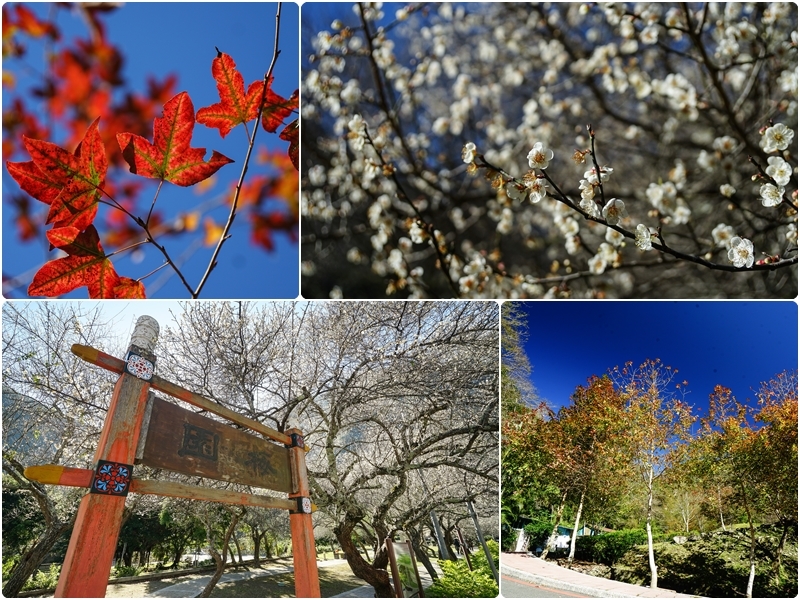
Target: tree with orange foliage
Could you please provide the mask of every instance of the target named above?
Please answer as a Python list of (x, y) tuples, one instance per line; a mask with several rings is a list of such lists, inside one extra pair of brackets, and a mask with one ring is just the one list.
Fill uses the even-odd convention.
[(620, 479), (625, 477), (627, 465), (624, 450), (627, 444), (624, 414), (625, 405), (623, 397), (614, 388), (612, 380), (607, 376), (591, 376), (586, 386), (578, 386), (572, 396), (572, 403), (559, 411), (557, 418), (559, 435), (553, 437), (554, 469), (560, 471), (563, 489), (571, 484), (578, 502), (568, 558), (568, 563), (573, 561), (576, 545), (577, 533), (587, 498), (613, 497), (609, 488), (621, 489)]
[(655, 485), (676, 458), (676, 452), (689, 437), (691, 425), (694, 421), (690, 406), (684, 402), (680, 393), (686, 381), (676, 385), (678, 394), (674, 396), (672, 382), (678, 370), (665, 365), (658, 359), (649, 359), (636, 368), (629, 362), (621, 368), (615, 366), (610, 375), (619, 389), (625, 404), (625, 426), (628, 432), (628, 450), (636, 472), (647, 496), (646, 519), (646, 529), (648, 541), (648, 558), (651, 574), (650, 586), (654, 589), (658, 587), (658, 577), (653, 548), (652, 518)]
[(715, 473), (720, 473), (734, 490), (734, 499), (745, 509), (750, 534), (749, 573), (745, 594), (747, 598), (752, 598), (756, 574), (756, 554), (757, 540), (755, 524), (759, 515), (768, 514), (783, 527), (783, 533), (774, 554), (772, 575), (780, 576), (781, 556), (789, 528), (797, 523), (798, 480), (797, 461), (797, 374), (785, 372), (762, 384), (757, 394), (758, 408), (754, 407), (737, 400), (729, 388), (717, 384), (710, 398), (710, 409), (708, 417), (701, 420), (702, 430), (692, 445), (692, 458), (707, 468), (713, 464)]

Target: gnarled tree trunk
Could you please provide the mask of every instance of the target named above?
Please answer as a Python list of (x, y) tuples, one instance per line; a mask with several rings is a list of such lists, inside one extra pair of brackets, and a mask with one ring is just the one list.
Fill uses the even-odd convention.
[(386, 553), (384, 549), (377, 553), (372, 565), (362, 557), (352, 539), (352, 534), (357, 521), (353, 516), (348, 514), (334, 530), (335, 535), (341, 546), (350, 567), (354, 574), (375, 588), (375, 596), (381, 598), (389, 598), (394, 597), (394, 591), (391, 585), (389, 574), (385, 568), (387, 563)]
[(429, 557), (425, 551), (422, 543), (423, 540), (421, 532), (415, 528), (409, 527), (405, 530), (408, 533), (412, 547), (418, 559), (425, 567), (431, 577), (435, 582), (438, 578), (438, 575)]

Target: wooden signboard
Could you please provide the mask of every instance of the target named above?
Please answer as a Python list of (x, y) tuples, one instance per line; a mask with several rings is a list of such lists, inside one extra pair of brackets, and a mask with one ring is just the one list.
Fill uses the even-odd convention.
[(150, 467), (161, 468), (176, 472), (249, 485), (288, 493), (295, 492), (292, 485), (289, 449), (167, 402), (158, 398), (152, 398), (145, 417), (146, 423), (136, 462)]
[[(73, 345), (72, 352), (84, 360), (120, 375), (116, 385), (95, 456), (95, 469), (86, 469), (55, 465), (30, 466), (24, 470), (27, 478), (40, 483), (90, 488), (80, 504), (56, 591), (55, 597), (104, 597), (121, 525), (126, 496), (130, 492), (288, 510), (292, 542), (296, 598), (319, 598), (320, 591), (311, 513), (316, 508), (311, 501), (305, 458), (307, 450), (301, 430), (295, 429), (279, 432), (160, 377), (154, 373), (158, 322), (144, 315), (137, 322), (127, 356), (124, 361), (87, 346)], [(134, 476), (134, 463), (288, 493), (287, 499), (184, 484), (176, 482), (140, 479)], [(151, 387), (266, 436), (274, 443), (156, 398), (151, 392)]]
[(388, 537), (385, 541), (387, 547), (395, 592), (395, 598), (424, 598), (423, 588), (410, 542), (394, 542)]

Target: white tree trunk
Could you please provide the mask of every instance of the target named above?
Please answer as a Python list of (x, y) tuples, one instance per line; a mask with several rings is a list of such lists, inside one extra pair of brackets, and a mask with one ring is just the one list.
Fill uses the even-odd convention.
[(577, 512), (571, 540), (570, 551), (568, 558), (568, 564), (573, 562), (576, 545), (577, 532), (579, 527), (585, 493), (583, 490), (580, 500), (579, 505)]
[(550, 547), (555, 545), (555, 539), (557, 535), (558, 529), (563, 512), (564, 506), (565, 506), (567, 493), (565, 492), (562, 497), (557, 513), (554, 526), (544, 548), (540, 558), (545, 559), (550, 551)]
[(746, 596), (748, 598), (752, 598), (753, 587), (755, 574), (755, 562), (751, 559), (750, 571), (749, 576), (747, 587)]
[(646, 527), (648, 542), (648, 558), (651, 574), (651, 589), (656, 589), (658, 585), (657, 567), (655, 563), (653, 545), (653, 541), (651, 525), (652, 515), (653, 487), (653, 469), (652, 465), (649, 472), (648, 489), (648, 503)]

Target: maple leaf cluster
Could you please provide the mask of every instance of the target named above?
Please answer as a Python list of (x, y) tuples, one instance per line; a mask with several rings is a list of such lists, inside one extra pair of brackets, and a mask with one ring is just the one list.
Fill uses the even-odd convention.
[[(273, 77), (251, 83), (245, 93), (243, 76), (236, 68), (236, 64), (230, 56), (217, 50), (217, 56), (212, 63), (212, 74), (217, 83), (220, 102), (200, 109), (197, 114), (197, 122), (212, 128), (217, 128), (223, 138), (237, 125), (246, 123), (257, 118), (261, 107), (262, 113), (262, 125), (265, 131), (272, 133), (276, 132), (286, 118), (299, 108), (299, 89), (295, 91), (289, 99), (285, 99), (273, 92), (271, 88)], [(279, 137), (290, 142), (289, 155), (295, 168), (299, 170), (298, 151), (299, 128), (297, 118), (280, 132)]]
[[(137, 180), (120, 184), (105, 181), (110, 164), (126, 164), (132, 174), (186, 187), (204, 181), (233, 160), (216, 151), (205, 161), (206, 149), (190, 147), (195, 123), (218, 129), (223, 138), (238, 124), (246, 125), (260, 116), (264, 130), (273, 134), (298, 107), (298, 91), (287, 100), (272, 92), (272, 76), (251, 84), (245, 93), (243, 78), (230, 56), (218, 51), (211, 67), (221, 101), (196, 112), (188, 92), (173, 93), (175, 78), (149, 83), (148, 95), (128, 94), (121, 103), (112, 104), (110, 89), (121, 84), (119, 52), (107, 42), (96, 10), (88, 5), (85, 9), (93, 31), (91, 40), (78, 40), (77, 45), (54, 55), (52, 67), (54, 74), (37, 93), (45, 100), (49, 113), (72, 129), (69, 145), (77, 144), (73, 153), (46, 140), (51, 133), (17, 98), (4, 113), (4, 153), (8, 157), (25, 150), (32, 160), (25, 162), (6, 162), (8, 172), (28, 196), (15, 196), (10, 203), (18, 210), (17, 223), (22, 240), (40, 236), (38, 224), (31, 218), (29, 197), (49, 206), (45, 224), (52, 227), (45, 233), (51, 250), (58, 249), (67, 255), (46, 262), (35, 275), (28, 289), (28, 295), (55, 297), (86, 286), (91, 298), (145, 298), (143, 281), (118, 276), (110, 259), (113, 255), (147, 242), (155, 245), (170, 262), (166, 251), (155, 241), (151, 228), (161, 225), (163, 219), (152, 209), (145, 220), (131, 213), (141, 185)], [(31, 37), (49, 36), (57, 40), (60, 35), (56, 26), (39, 19), (22, 4), (3, 6), (3, 56), (21, 56), (26, 51), (14, 35), (21, 32)], [(296, 197), (298, 133), (296, 119), (281, 130), (280, 138), (290, 142), (288, 157), (294, 167), (288, 180), (296, 183), (293, 191), (274, 180), (258, 177), (251, 186), (251, 204), (258, 206), (265, 196), (278, 191)], [(294, 238), (297, 221), (296, 209), (289, 213), (252, 213), (253, 241), (269, 250), (273, 248), (270, 231), (283, 230)], [(105, 253), (94, 223), (101, 203), (114, 207), (107, 219), (113, 226), (107, 239), (117, 246), (146, 237), (117, 252)], [(143, 124), (153, 121), (152, 142)], [(4, 76), (4, 87), (14, 84)], [(198, 219), (187, 214), (186, 223)], [(107, 136), (101, 136), (100, 121)]]

